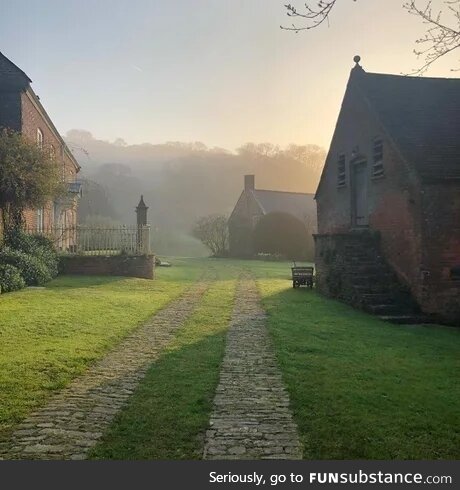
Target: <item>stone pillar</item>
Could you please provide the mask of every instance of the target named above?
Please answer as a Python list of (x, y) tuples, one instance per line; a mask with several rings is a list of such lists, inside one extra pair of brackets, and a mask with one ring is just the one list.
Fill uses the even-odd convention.
[(255, 190), (255, 175), (245, 175), (244, 178), (244, 189), (247, 190)]
[(137, 248), (139, 253), (146, 254), (150, 253), (150, 232), (149, 226), (147, 223), (147, 213), (148, 207), (146, 207), (142, 194), (138, 206), (136, 207), (137, 223)]

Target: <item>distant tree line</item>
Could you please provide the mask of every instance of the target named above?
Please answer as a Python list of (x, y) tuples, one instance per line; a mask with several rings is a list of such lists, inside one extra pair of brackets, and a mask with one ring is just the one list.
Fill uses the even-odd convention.
[(303, 192), (315, 192), (325, 158), (325, 150), (315, 145), (290, 145), (284, 148), (268, 143), (247, 143), (233, 153), (220, 148), (208, 148), (202, 143), (169, 143), (162, 145), (124, 145), (96, 140), (87, 132), (71, 131), (66, 138), (76, 147), (85, 148), (86, 153), (75, 151), (82, 165), (83, 193), (79, 209), (79, 221), (89, 223), (106, 219), (128, 224), (135, 224), (134, 209), (142, 193), (149, 208), (149, 221), (152, 225), (153, 249), (160, 254), (197, 255), (206, 255), (210, 252), (192, 234), (196, 222), (201, 216), (230, 214), (243, 188), (243, 175), (256, 174), (256, 184), (258, 188)]

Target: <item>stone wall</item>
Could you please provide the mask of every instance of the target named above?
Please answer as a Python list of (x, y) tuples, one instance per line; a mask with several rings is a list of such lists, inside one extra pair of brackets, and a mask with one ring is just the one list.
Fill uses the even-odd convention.
[(426, 312), (435, 314), (439, 312), (450, 322), (455, 323), (460, 326), (460, 279), (455, 272), (460, 269), (460, 182), (452, 181), (448, 183), (433, 183), (424, 187), (423, 198), (424, 207), (423, 235), (424, 243), (422, 265), (420, 273), (422, 301)]
[(133, 277), (148, 279), (154, 279), (154, 270), (155, 264), (154, 255), (134, 256), (119, 255), (115, 256), (65, 256), (60, 258), (60, 274), (80, 275), (122, 276)]
[(314, 235), (315, 243), (315, 282), (317, 290), (326, 296), (342, 300), (355, 306), (358, 304), (359, 300), (355, 295), (352, 289), (351, 278), (349, 274), (350, 268), (356, 266), (349, 263), (349, 257), (346, 251), (347, 247), (360, 246), (365, 247), (368, 253), (377, 249), (380, 245), (380, 236), (376, 233), (367, 232), (356, 232)]
[[(379, 233), (364, 230), (344, 234), (322, 235), (315, 235), (316, 251), (317, 288), (326, 295), (343, 301), (394, 323), (420, 323), (422, 317), (419, 306), (410, 293), (408, 286), (400, 281), (386, 260), (381, 250), (381, 239)], [(424, 321), (430, 318), (423, 316)]]

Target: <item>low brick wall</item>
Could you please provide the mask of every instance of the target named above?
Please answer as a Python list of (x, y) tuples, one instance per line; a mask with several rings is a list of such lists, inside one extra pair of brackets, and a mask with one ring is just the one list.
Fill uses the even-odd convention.
[(117, 256), (69, 256), (60, 258), (60, 274), (80, 275), (122, 276), (150, 279), (154, 279), (154, 270), (155, 264), (154, 255), (134, 256), (119, 255)]

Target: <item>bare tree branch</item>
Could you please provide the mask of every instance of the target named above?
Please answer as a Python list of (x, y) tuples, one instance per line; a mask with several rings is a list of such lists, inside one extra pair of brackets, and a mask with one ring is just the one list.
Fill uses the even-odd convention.
[(222, 257), (227, 255), (228, 247), (228, 236), (227, 217), (222, 215), (210, 215), (208, 216), (202, 217), (197, 220), (192, 231), (192, 235), (201, 241), (205, 246), (209, 248), (214, 257)]
[(307, 20), (307, 25), (298, 27), (294, 23), (290, 27), (280, 26), (281, 29), (298, 32), (304, 30), (309, 30), (320, 26), (323, 22), (328, 21), (330, 13), (338, 0), (319, 0), (319, 1), (316, 7), (312, 7), (307, 3), (304, 4), (305, 12), (303, 13), (299, 12), (292, 4), (286, 4), (285, 6), (287, 10), (287, 16), (301, 18)]
[[(460, 47), (460, 0), (445, 0), (443, 3), (447, 9), (434, 12), (432, 8), (432, 1), (428, 1), (424, 7), (420, 7), (417, 0), (411, 0), (403, 4), (403, 8), (407, 10), (410, 14), (421, 18), (424, 24), (427, 25), (427, 30), (424, 36), (416, 40), (416, 44), (421, 45), (420, 49), (413, 49), (418, 58), (423, 57), (425, 63), (419, 68), (415, 69), (410, 73), (420, 75), (426, 72), (432, 64), (449, 53)], [(451, 14), (451, 26), (444, 20), (446, 11)], [(452, 69), (453, 72), (459, 69)]]
[[(403, 8), (411, 14), (419, 18), (426, 26), (426, 31), (424, 36), (416, 40), (416, 44), (421, 48), (413, 50), (418, 58), (423, 58), (423, 65), (409, 73), (415, 75), (424, 74), (435, 62), (460, 47), (460, 0), (442, 0), (443, 7), (438, 10), (434, 11), (432, 5), (432, 0), (407, 0), (402, 3)], [(329, 17), (332, 10), (337, 4), (337, 0), (319, 0), (314, 7), (312, 2), (305, 3), (302, 12), (289, 3), (285, 5), (287, 16), (300, 19), (305, 25), (298, 25), (294, 23), (289, 27), (280, 25), (281, 29), (297, 32), (313, 29), (329, 21)], [(451, 69), (456, 72), (459, 69)]]

